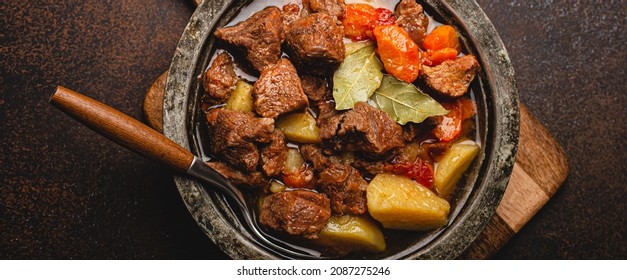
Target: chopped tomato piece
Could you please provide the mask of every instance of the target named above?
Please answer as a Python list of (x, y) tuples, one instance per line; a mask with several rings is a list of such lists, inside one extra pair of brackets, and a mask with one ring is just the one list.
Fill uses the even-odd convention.
[(433, 165), (431, 162), (422, 159), (418, 157), (413, 163), (408, 162), (404, 162), (400, 163), (394, 165), (393, 169), (393, 173), (394, 173), (406, 176), (414, 180), (424, 186), (431, 189), (433, 187), (434, 179)]
[(385, 26), (379, 26), (375, 27), (374, 32), (378, 49), (378, 53), (387, 72), (400, 80), (410, 83), (416, 79), (419, 73), (419, 68), (420, 56), (418, 47), (403, 28), (395, 25), (389, 25)]
[(443, 116), (437, 116), (438, 124), (434, 130), (433, 129), (433, 134), (442, 142), (450, 142), (455, 139), (460, 135), (462, 127), (462, 109), (459, 102), (453, 102), (451, 103), (445, 103), (441, 104), (450, 112)]
[(284, 183), (288, 186), (294, 188), (307, 188), (314, 189), (313, 180), (314, 173), (308, 165), (303, 165), (300, 169), (292, 173), (288, 172), (284, 172), (282, 178)]
[(430, 66), (434, 66), (438, 65), (447, 60), (452, 60), (456, 59), (458, 55), (458, 51), (456, 49), (450, 48), (444, 48), (439, 50), (435, 51), (428, 50), (426, 53), (427, 57), (424, 63), (425, 65)]
[(344, 18), (341, 20), (344, 28), (345, 36), (356, 41), (368, 39), (374, 39), (373, 30), (376, 26), (389, 25), (393, 25), (395, 22), (395, 18), (390, 10), (383, 8), (375, 8), (367, 4), (347, 4)]
[(377, 18), (376, 24), (379, 26), (387, 25), (391, 25), (395, 24), (396, 20), (395, 16), (394, 16), (392, 11), (385, 8), (376, 8), (375, 11)]
[(453, 27), (449, 25), (442, 25), (437, 27), (423, 39), (423, 46), (426, 50), (430, 50), (435, 51), (447, 48), (451, 48), (457, 50), (458, 52), (461, 51), (461, 46), (459, 41), (459, 37), (457, 33)]

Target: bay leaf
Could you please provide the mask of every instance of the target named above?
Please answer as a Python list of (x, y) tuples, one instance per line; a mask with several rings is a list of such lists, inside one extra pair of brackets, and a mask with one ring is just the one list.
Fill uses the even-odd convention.
[(347, 56), (344, 61), (335, 72), (333, 76), (333, 96), (336, 103), (336, 109), (341, 110), (352, 109), (357, 102), (366, 102), (368, 99), (380, 85), (383, 77), (382, 67), (375, 54), (375, 46), (371, 45), (362, 48)]
[(449, 112), (439, 103), (428, 95), (422, 92), (412, 84), (401, 81), (390, 75), (384, 75), (381, 85), (371, 97), (372, 102), (380, 109), (387, 113), (402, 126), (408, 122), (421, 123), (427, 118), (433, 116), (444, 115)]
[(374, 42), (369, 40), (365, 41), (353, 42), (345, 43), (345, 56), (348, 56), (365, 47), (372, 46), (374, 46)]

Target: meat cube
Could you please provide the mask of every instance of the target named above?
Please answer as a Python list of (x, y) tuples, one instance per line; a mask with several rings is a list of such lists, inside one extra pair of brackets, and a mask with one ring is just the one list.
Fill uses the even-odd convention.
[[(401, 162), (413, 162), (416, 156), (415, 153), (416, 144), (413, 143), (396, 148), (384, 154), (374, 157), (370, 155), (362, 154), (355, 154), (350, 161), (350, 165), (364, 174), (373, 175), (383, 173), (397, 173), (394, 169), (394, 165)], [(412, 150), (408, 149), (411, 145)]]
[(262, 169), (267, 176), (275, 176), (279, 175), (282, 171), (285, 163), (287, 153), (284, 134), (279, 130), (275, 129), (271, 137), (269, 144), (262, 147), (261, 149), (261, 153)]
[(321, 191), (329, 196), (333, 213), (340, 215), (345, 214), (362, 214), (367, 211), (366, 194), (366, 190), (368, 183), (362, 178), (360, 173), (350, 165), (340, 163), (338, 164), (330, 164), (319, 173), (319, 178), (317, 183), (320, 187)]
[(251, 172), (256, 169), (259, 159), (259, 152), (255, 142), (265, 143), (271, 141), (271, 136), (274, 130), (274, 120), (269, 118), (259, 118), (255, 117), (251, 114), (222, 108), (211, 110), (207, 115), (207, 119), (212, 135), (210, 139), (210, 144), (211, 152), (227, 161), (229, 163)]
[(319, 172), (331, 164), (336, 163), (340, 163), (340, 159), (335, 156), (328, 156), (323, 153), (322, 149), (315, 145), (311, 144), (305, 144), (300, 147), (300, 152), (305, 160), (312, 163), (315, 170)]
[(269, 185), (269, 181), (265, 178), (261, 172), (255, 171), (250, 173), (241, 171), (225, 163), (216, 161), (206, 163), (211, 167), (227, 179), (236, 186), (240, 186), (250, 188), (259, 188), (264, 189)]
[(277, 231), (284, 231), (292, 235), (302, 235), (309, 239), (317, 239), (317, 234), (326, 226), (327, 222), (331, 215), (330, 203), (328, 198), (322, 194), (317, 193), (305, 190), (296, 190), (294, 191), (286, 191), (273, 194), (263, 199), (259, 219), (261, 224)]
[(345, 48), (343, 40), (343, 29), (334, 23), (333, 18), (327, 14), (323, 13), (316, 13), (303, 18), (298, 19), (291, 24), (286, 36), (288, 51), (292, 60), (300, 71), (308, 73), (319, 74), (323, 75), (334, 72), (343, 61), (345, 54)]
[(317, 102), (331, 100), (332, 98), (331, 90), (326, 79), (320, 77), (308, 75), (301, 75), (301, 84), (304, 92), (312, 101)]
[(287, 32), (291, 23), (300, 17), (300, 8), (297, 4), (291, 3), (284, 6), (283, 5), (282, 12), (282, 18), (285, 32), (286, 31)]
[(367, 209), (366, 200), (366, 189), (368, 184), (361, 176), (358, 170), (347, 164), (342, 163), (341, 159), (336, 156), (330, 155), (328, 156), (323, 153), (322, 149), (317, 146), (308, 144), (309, 145), (302, 145), (300, 149), (301, 153), (306, 161), (311, 162), (318, 173), (319, 178), (316, 182), (322, 192), (329, 196), (333, 213), (340, 215), (349, 213), (354, 214), (361, 214), (365, 213)]
[(203, 97), (203, 101), (212, 105), (222, 103), (226, 100), (231, 89), (237, 81), (237, 76), (235, 72), (231, 56), (225, 52), (221, 52), (216, 57), (209, 68), (204, 74), (202, 81), (202, 84), (206, 94)]
[(403, 137), (406, 142), (412, 142), (417, 139), (423, 139), (428, 136), (435, 127), (436, 123), (433, 118), (426, 118), (422, 123), (418, 124), (410, 122), (402, 126), (403, 130)]
[(310, 13), (323, 13), (327, 14), (331, 16), (339, 23), (339, 19), (343, 18), (345, 13), (345, 5), (344, 0), (303, 0), (302, 3), (304, 8)]
[(236, 46), (244, 48), (246, 53), (246, 57), (255, 70), (260, 71), (267, 66), (274, 64), (278, 61), (281, 55), (281, 44), (285, 36), (282, 17), (280, 9), (272, 6), (255, 13), (248, 19), (234, 26), (219, 28), (214, 33), (216, 37)]
[(307, 97), (304, 93), (296, 70), (289, 60), (283, 58), (276, 64), (266, 67), (261, 73), (259, 79), (255, 82), (254, 87), (255, 102), (254, 103), (256, 112), (264, 117), (275, 118), (280, 115), (289, 112), (308, 106), (308, 102)]
[(458, 97), (464, 95), (468, 90), (470, 84), (480, 69), (479, 63), (473, 55), (466, 55), (453, 60), (448, 60), (436, 66), (432, 67), (424, 65), (421, 68), (421, 75), (432, 89), (441, 94), (453, 97)]
[(376, 174), (393, 172), (393, 164), (386, 161), (382, 161), (378, 160), (373, 161), (361, 158), (351, 162), (351, 166), (369, 174)]
[(384, 153), (394, 148), (401, 147), (404, 143), (403, 134), (401, 126), (397, 123), (386, 113), (363, 102), (356, 104), (354, 108), (333, 116), (318, 119), (320, 137), (325, 145), (327, 145), (332, 149), (338, 151), (344, 150), (349, 151), (357, 151), (377, 155)]
[(335, 109), (335, 103), (333, 99), (330, 99), (332, 100), (318, 102), (317, 101), (316, 106), (318, 110), (318, 116), (317, 121), (319, 128), (321, 124), (325, 119), (341, 114), (340, 113), (340, 112), (336, 110)]
[(402, 0), (396, 7), (394, 13), (396, 17), (396, 24), (404, 29), (410, 36), (413, 41), (420, 45), (422, 45), (423, 40), (426, 35), (429, 20), (424, 13), (422, 5), (418, 4), (415, 0)]

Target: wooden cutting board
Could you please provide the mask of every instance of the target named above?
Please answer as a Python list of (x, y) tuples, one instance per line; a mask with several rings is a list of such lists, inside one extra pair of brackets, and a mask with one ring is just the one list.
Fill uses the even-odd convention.
[[(550, 134), (545, 127), (536, 120), (521, 103), (520, 110), (520, 126), (518, 151), (512, 174), (507, 189), (495, 214), (485, 229), (477, 239), (461, 257), (465, 259), (485, 259), (489, 258), (514, 236), (538, 211), (552, 196), (566, 178), (568, 171), (567, 159), (562, 148)], [(147, 92), (143, 107), (145, 119), (148, 125), (162, 133), (163, 129), (162, 121), (163, 97), (167, 73), (165, 71), (154, 83)]]
[(534, 118), (524, 105), (520, 103), (520, 122), (518, 152), (511, 177), (501, 202), (491, 220), (484, 230), (477, 239), (461, 257), (467, 259), (485, 259), (490, 257), (514, 236), (539, 210), (555, 193), (566, 178), (568, 173), (567, 159), (563, 149), (550, 134), (547, 129)]

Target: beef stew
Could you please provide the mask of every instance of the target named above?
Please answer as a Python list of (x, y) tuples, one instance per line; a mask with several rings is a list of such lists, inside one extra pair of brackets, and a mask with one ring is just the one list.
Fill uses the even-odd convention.
[[(203, 99), (208, 124), (210, 164), (222, 167), (217, 170), (229, 179), (254, 189), (250, 191), (251, 199), (259, 199), (261, 222), (277, 234), (296, 235), (295, 242), (311, 242), (324, 245), (322, 250), (331, 254), (345, 254), (357, 251), (371, 251), (378, 253), (385, 249), (380, 239), (359, 241), (353, 236), (343, 236), (348, 247), (326, 236), (339, 237), (328, 233), (342, 218), (344, 224), (357, 223), (373, 237), (382, 229), (384, 236), (407, 234), (407, 230), (436, 231), (446, 225), (450, 209), (449, 203), (455, 186), (479, 150), (480, 141), (476, 129), (476, 107), (470, 85), (480, 67), (474, 56), (463, 54), (459, 45), (425, 46), (424, 41), (442, 41), (442, 38), (429, 39), (430, 33), (419, 34), (426, 18), (429, 26), (440, 25), (415, 2), (404, 0), (395, 8), (376, 7), (369, 4), (346, 4), (339, 0), (337, 7), (367, 11), (373, 7), (375, 14), (386, 13), (398, 22), (373, 23), (365, 16), (350, 21), (364, 24), (358, 27), (343, 24), (348, 21), (341, 16), (329, 14), (328, 9), (305, 7), (297, 19), (282, 17), (289, 26), (273, 27), (274, 32), (256, 31), (259, 27), (245, 22), (223, 29), (217, 28), (215, 35), (223, 42), (202, 79), (205, 88), (221, 88), (231, 83), (231, 91), (222, 101), (239, 94), (230, 78), (214, 81), (213, 69), (235, 67), (240, 81), (253, 87), (244, 95), (255, 103), (251, 108), (226, 105), (215, 100), (208, 89)], [(357, 54), (346, 51), (357, 44), (374, 48), (370, 55), (382, 64), (381, 81), (368, 98), (354, 103), (352, 109), (338, 110), (334, 107), (339, 89), (334, 83), (334, 74), (348, 56)], [(418, 104), (439, 108), (426, 108), (433, 113), (419, 120), (386, 110), (385, 104), (376, 101), (374, 97), (394, 99), (393, 93), (413, 87), (411, 94), (429, 100)], [(370, 201), (387, 201), (380, 196), (388, 192), (407, 195), (405, 187), (429, 194), (421, 203), (443, 205), (435, 224), (430, 214), (411, 205), (412, 194), (406, 197), (409, 202), (390, 205), (370, 205)], [(247, 29), (256, 35), (270, 34), (268, 40), (256, 37), (260, 41), (269, 41), (275, 47), (277, 40), (282, 42), (282, 54), (275, 60), (275, 50), (265, 57), (266, 47), (247, 47), (219, 34), (230, 28), (247, 34)], [(337, 41), (337, 30), (352, 29), (366, 29), (359, 44), (347, 38)], [(368, 197), (368, 187), (384, 180), (386, 187), (398, 185), (372, 198)], [(311, 36), (311, 25), (322, 21), (321, 30), (331, 30), (331, 39), (320, 38), (327, 34)], [(293, 5), (279, 7), (268, 7), (250, 16), (251, 23), (269, 10), (294, 11)], [(411, 64), (419, 70), (411, 81), (406, 80), (406, 64)], [(295, 217), (294, 209), (310, 209), (311, 217)], [(231, 54), (236, 60), (232, 66), (223, 67), (225, 53)], [(405, 35), (401, 43), (394, 41), (398, 33)], [(413, 56), (402, 48), (407, 46), (418, 54)], [(299, 160), (288, 160), (288, 154), (303, 158)], [(367, 211), (371, 207), (376, 208), (376, 215)], [(315, 2), (335, 2), (331, 1), (307, 1), (310, 6)], [(245, 56), (238, 56), (243, 46)], [(278, 183), (284, 188), (271, 188)], [(452, 50), (456, 50), (455, 56), (448, 55)], [(384, 83), (392, 89), (383, 90)], [(248, 63), (251, 67), (236, 67)], [(285, 127), (280, 123), (293, 123)]]

